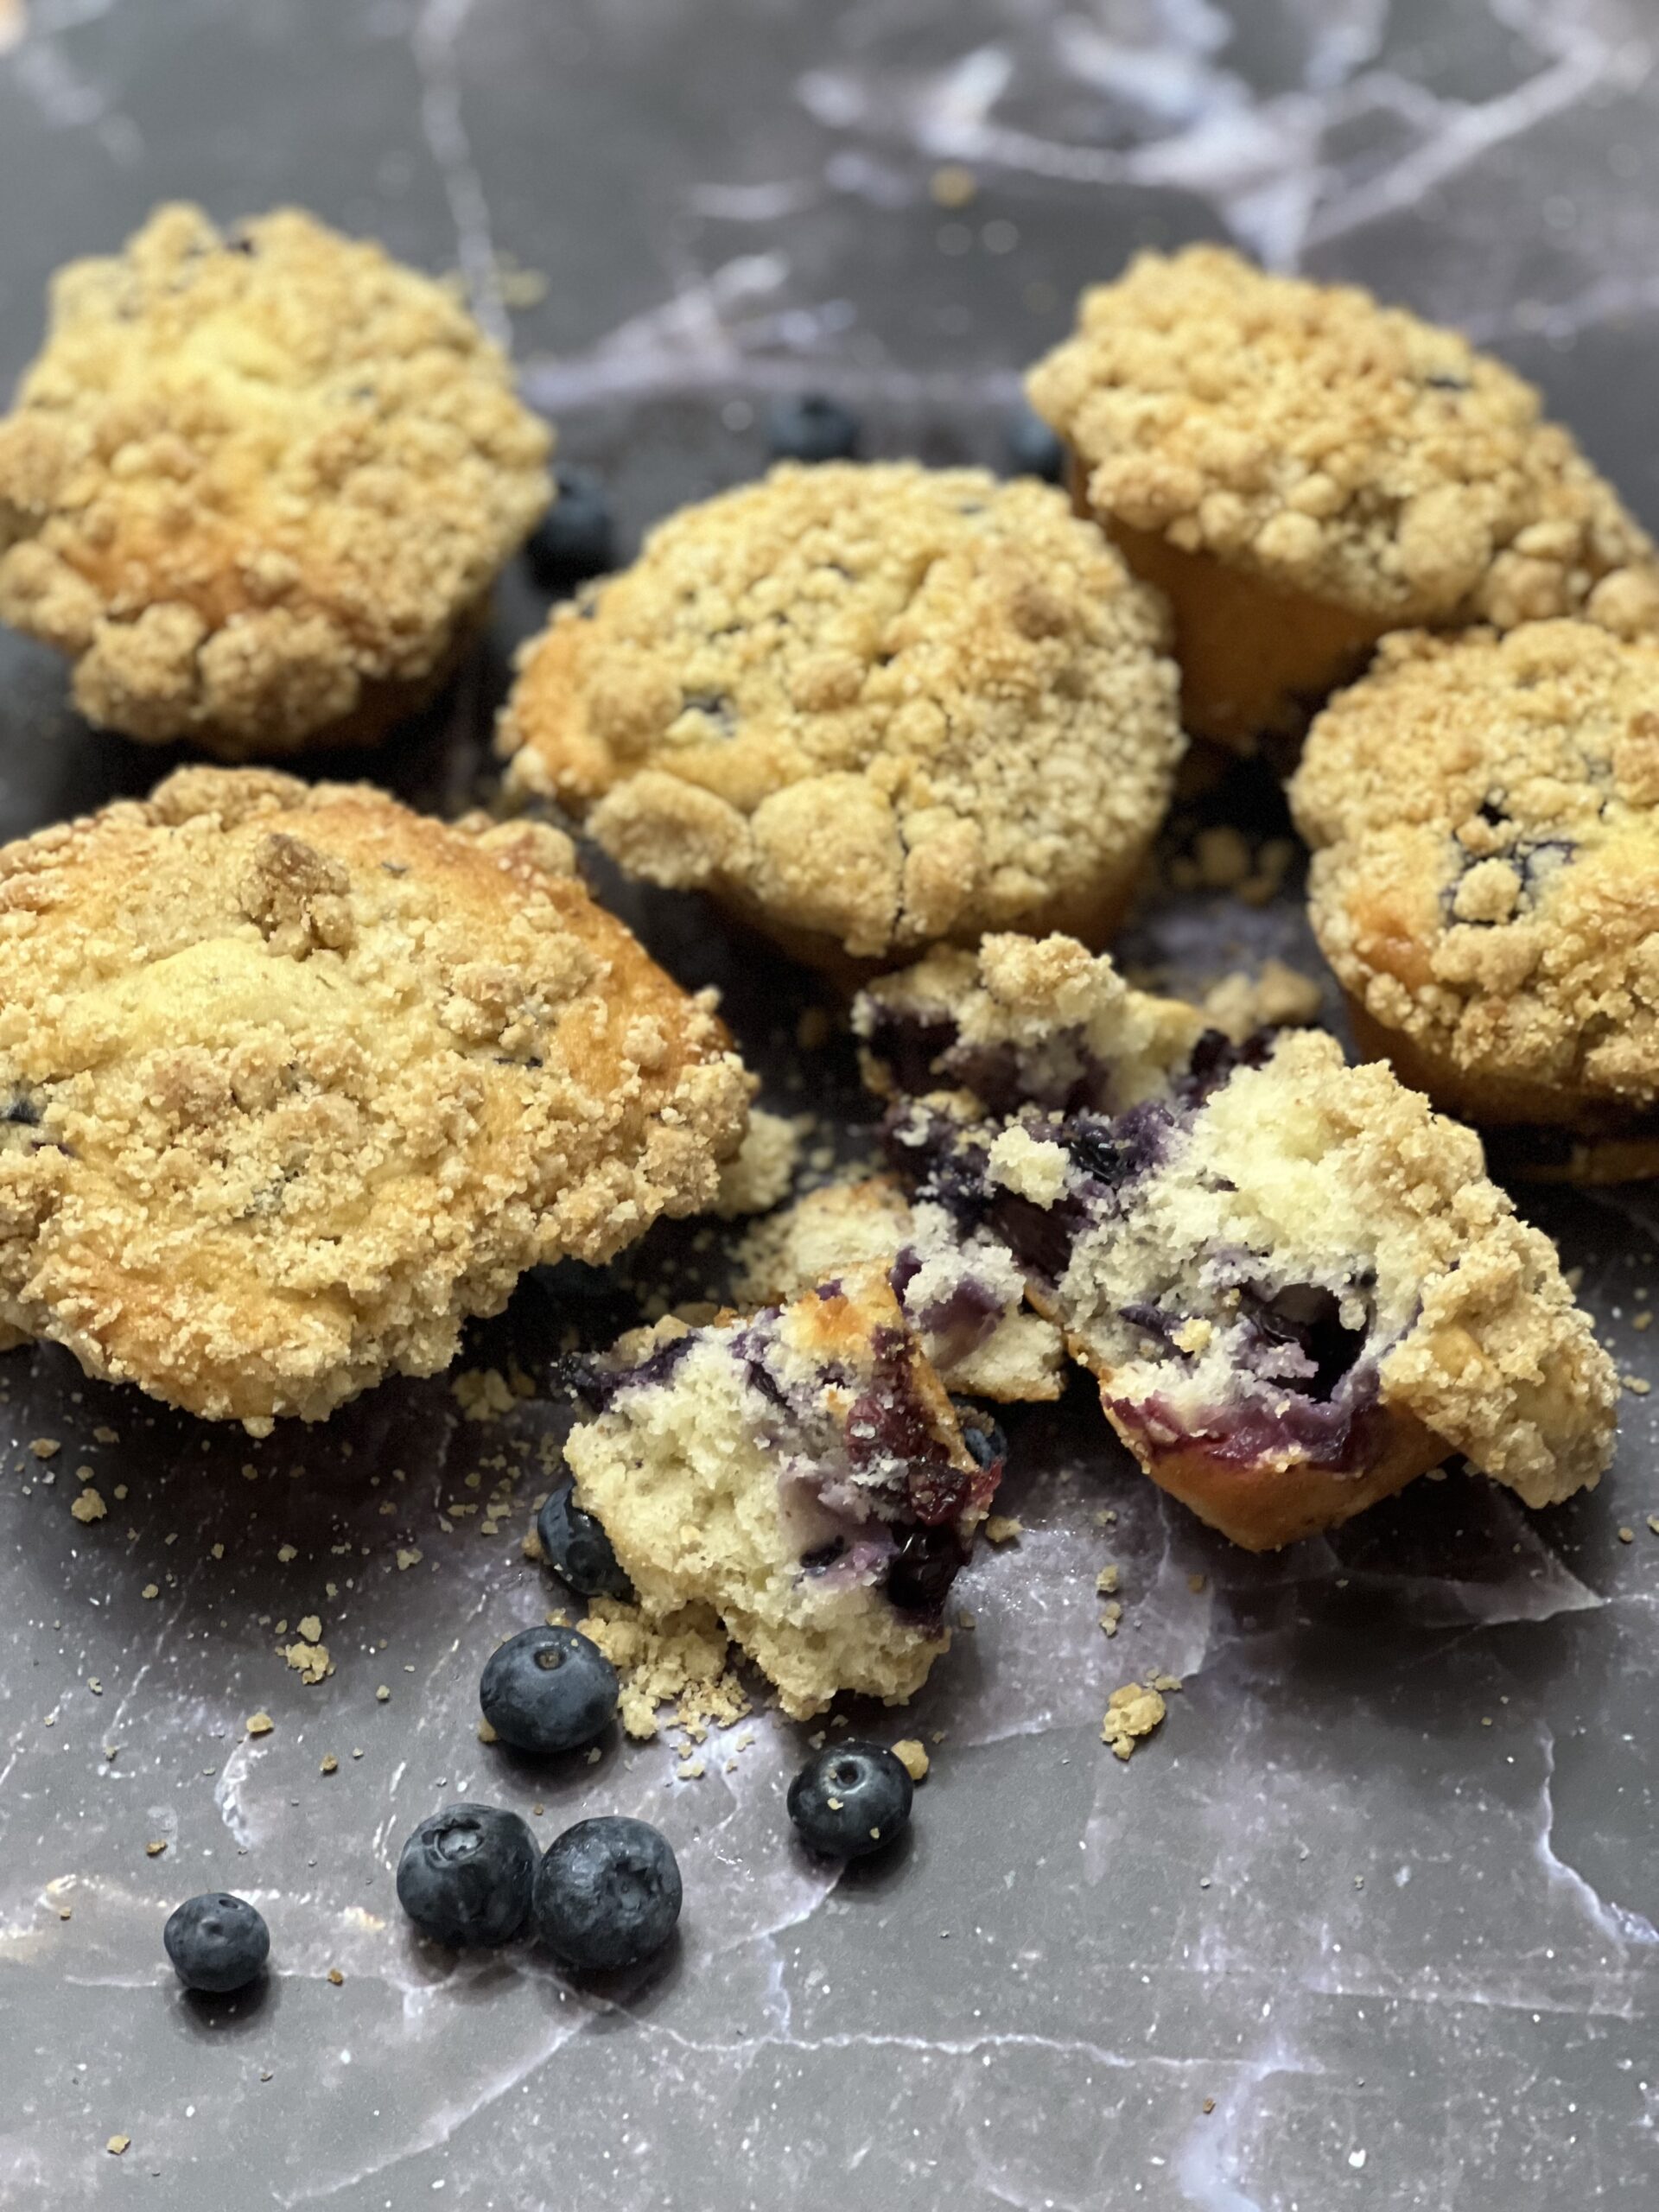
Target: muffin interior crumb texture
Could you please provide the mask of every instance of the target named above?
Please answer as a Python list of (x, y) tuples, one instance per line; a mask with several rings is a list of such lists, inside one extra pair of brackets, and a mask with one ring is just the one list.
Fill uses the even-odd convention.
[(712, 889), (798, 949), (869, 960), (1004, 925), (1104, 928), (1121, 909), (1164, 810), (1182, 747), (1162, 609), (1109, 544), (1049, 486), (902, 464), (795, 466), (674, 516), (654, 531), (635, 566), (561, 608), (527, 655), (501, 727), (512, 786), (586, 812), (593, 833), (624, 867), (663, 884)]
[(707, 1606), (774, 1684), (785, 1713), (805, 1719), (844, 1689), (899, 1701), (913, 1694), (950, 1640), (941, 1618), (944, 1596), (969, 1548), (1001, 1469), (970, 1450), (952, 1405), (909, 1329), (881, 1268), (865, 1268), (815, 1289), (785, 1307), (690, 1332), (671, 1320), (631, 1348), (631, 1363), (592, 1379), (602, 1410), (571, 1432), (565, 1450), (582, 1505), (602, 1521), (648, 1622), (677, 1618), (687, 1606)]
[(194, 769), (171, 777), (146, 804), (125, 802), (0, 850), (0, 1325), (67, 1344), (91, 1372), (130, 1382), (196, 1414), (265, 1427), (280, 1414), (317, 1418), (388, 1371), (432, 1373), (452, 1358), (464, 1318), (499, 1309), (523, 1268), (566, 1255), (603, 1262), (658, 1217), (704, 1207), (743, 1131), (750, 1083), (708, 1003), (684, 995), (581, 886), (568, 842), (548, 829), (470, 818), (451, 828), (411, 813), (366, 786), (308, 785), (268, 772)]
[(197, 207), (175, 204), (157, 210), (119, 256), (72, 263), (54, 280), (47, 340), (0, 429), (0, 617), (73, 657), (75, 702), (89, 718), (143, 740), (189, 739), (230, 759), (292, 750), (319, 736), (371, 738), (441, 676), (478, 620), (493, 578), (548, 502), (548, 431), (515, 397), (504, 358), (441, 285), (392, 262), (377, 244), (346, 240), (299, 210), (279, 210), (221, 234)]

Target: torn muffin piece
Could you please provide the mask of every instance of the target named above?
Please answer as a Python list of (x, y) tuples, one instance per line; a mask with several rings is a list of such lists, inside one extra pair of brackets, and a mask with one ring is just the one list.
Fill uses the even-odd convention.
[(568, 840), (543, 826), (422, 817), (366, 785), (308, 785), (270, 772), (197, 768), (168, 778), (146, 803), (122, 802), (0, 849), (0, 1324), (65, 1345), (91, 1373), (131, 1383), (197, 1414), (266, 1430), (278, 1415), (318, 1419), (390, 1371), (430, 1374), (450, 1360), (467, 1317), (500, 1310), (523, 1269), (567, 1255), (602, 1262), (662, 1215), (701, 1211), (742, 1135), (752, 1085), (708, 999), (688, 997), (585, 892)]
[(763, 480), (681, 511), (654, 530), (632, 567), (582, 592), (526, 651), (499, 732), (512, 791), (570, 808), (622, 868), (670, 887), (705, 890), (802, 958), (836, 974), (868, 971), (941, 938), (970, 943), (988, 928), (1064, 928), (1103, 943), (1122, 915), (1168, 802), (1183, 741), (1161, 604), (1051, 486), (912, 464), (780, 466)]
[(1334, 687), (1357, 674), (1384, 632), (1416, 624), (1443, 628), (1582, 613), (1625, 632), (1659, 620), (1659, 581), (1652, 543), (1562, 426), (1543, 420), (1538, 391), (1460, 335), (1349, 288), (1267, 274), (1230, 251), (1206, 245), (1135, 257), (1120, 279), (1083, 294), (1075, 332), (1029, 372), (1029, 398), (1069, 447), (1076, 503), (1101, 523), (1136, 573), (1166, 594), (1174, 613), (1185, 727), (1246, 752), (1265, 736), (1300, 736), (1308, 714)]
[[(904, 1007), (903, 1041), (927, 1038), (920, 1071), (956, 1087), (894, 1098), (887, 1125), (891, 1157), (918, 1198), (944, 1207), (965, 1235), (999, 1237), (1025, 1267), (1031, 1302), (1060, 1325), (1071, 1353), (1096, 1376), (1108, 1419), (1152, 1478), (1246, 1548), (1269, 1549), (1347, 1518), (1456, 1452), (1538, 1507), (1595, 1484), (1611, 1456), (1616, 1392), (1614, 1370), (1562, 1278), (1554, 1247), (1484, 1175), (1478, 1141), (1379, 1066), (1346, 1067), (1335, 1040), (1317, 1033), (1261, 1034), (1241, 1046), (1197, 1027), (1200, 1017), (1139, 993), (1078, 946), (989, 941), (976, 963), (940, 955), (926, 976), (884, 980), (855, 1014), (862, 1033), (880, 1038), (880, 1011)], [(1003, 1048), (986, 1060), (995, 1103), (961, 1084), (964, 1053), (984, 1052), (988, 1039)], [(891, 1045), (877, 1071), (896, 1090)], [(1052, 987), (1011, 996), (1018, 976)], [(1031, 997), (1055, 1010), (1048, 1038)]]
[(815, 1286), (868, 1264), (882, 1266), (930, 1361), (949, 1389), (1001, 1402), (1049, 1401), (1060, 1396), (1065, 1351), (1054, 1324), (1026, 1309), (1024, 1272), (999, 1239), (961, 1231), (951, 1217), (937, 1205), (909, 1202), (897, 1176), (878, 1175), (823, 1186), (753, 1229), (740, 1249), (735, 1296), (746, 1306), (788, 1302)]
[(0, 428), (0, 618), (70, 656), (75, 705), (93, 721), (152, 743), (183, 739), (231, 760), (289, 753), (307, 745), (372, 742), (437, 687), (480, 626), (491, 584), (549, 501), (549, 429), (516, 398), (506, 359), (442, 285), (290, 208), (219, 232), (198, 207), (172, 204), (157, 209), (118, 256), (73, 262), (54, 278), (47, 340)]
[(1370, 671), (1317, 717), (1290, 794), (1298, 823), (1313, 849), (1308, 909), (1318, 941), (1347, 993), (1357, 1039), (1444, 1106), (1488, 1129), (1506, 1171), (1606, 1182), (1659, 1174), (1659, 642), (1618, 640), (1586, 621), (1556, 621), (1442, 639), (1418, 632), (1386, 639)]
[(565, 1450), (581, 1504), (602, 1522), (646, 1617), (666, 1619), (690, 1604), (706, 1604), (775, 1686), (785, 1713), (805, 1719), (846, 1690), (900, 1702), (914, 1694), (949, 1643), (942, 1606), (997, 1487), (1005, 1448), (990, 1422), (955, 1407), (908, 1325), (880, 1267), (818, 1286), (788, 1305), (694, 1330), (668, 1319), (589, 1369), (582, 1384), (601, 1409), (569, 1433)]

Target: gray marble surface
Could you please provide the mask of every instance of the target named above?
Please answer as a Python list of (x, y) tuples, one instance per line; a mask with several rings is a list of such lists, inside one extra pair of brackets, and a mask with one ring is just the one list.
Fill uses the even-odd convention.
[[(21, 2212), (143, 2202), (183, 2212), (301, 2206), (790, 2212), (1147, 2207), (1216, 2212), (1536, 2212), (1659, 2204), (1659, 1872), (1654, 1854), (1659, 1496), (1651, 1398), (1627, 1396), (1618, 1466), (1596, 1495), (1541, 1517), (1459, 1476), (1270, 1560), (1232, 1554), (1137, 1478), (1082, 1396), (1016, 1424), (1018, 1545), (979, 1561), (962, 1594), (976, 1618), (905, 1726), (944, 1733), (906, 1850), (835, 1884), (790, 1847), (781, 1804), (798, 1736), (765, 1715), (683, 1782), (670, 1746), (608, 1744), (598, 1765), (536, 1771), (477, 1743), (474, 1688), (486, 1649), (552, 1600), (515, 1545), (529, 1484), (493, 1537), (447, 1505), (485, 1500), (546, 1407), (481, 1427), (442, 1379), (377, 1391), (325, 1427), (251, 1445), (100, 1387), (48, 1352), (0, 1361), (0, 2203)], [(995, 459), (1019, 366), (1062, 330), (1073, 292), (1140, 244), (1209, 233), (1464, 321), (1537, 378), (1650, 523), (1659, 522), (1653, 370), (1659, 322), (1659, 10), (1616, 0), (0, 0), (0, 387), (30, 355), (51, 266), (114, 243), (157, 197), (191, 194), (226, 217), (291, 197), (431, 268), (459, 267), (575, 455), (606, 469), (628, 530), (760, 464), (757, 410), (779, 389), (830, 388), (865, 411), (873, 449)], [(400, 1838), (435, 1803), (468, 1791), (531, 1809), (543, 1833), (601, 1806), (646, 1813), (681, 1851), (689, 1906), (676, 1952), (633, 1980), (576, 1992), (528, 1950), (460, 1964), (410, 1942), (391, 1895)], [(148, 785), (162, 763), (74, 721), (52, 656), (0, 638), (0, 836)], [(725, 942), (700, 912), (658, 897), (632, 911), (683, 976), (718, 980), (779, 1103), (855, 1112), (842, 1065), (792, 1070), (778, 1041), (790, 979)], [(1560, 1241), (1626, 1372), (1655, 1368), (1631, 1318), (1659, 1274), (1659, 1192), (1528, 1200)], [(260, 2001), (203, 2012), (173, 1984), (158, 1939), (170, 1903), (208, 1884), (240, 1889), (268, 1913), (277, 1970)], [(508, 645), (540, 607), (515, 580), (487, 652), (376, 772), (439, 808), (471, 796)], [(1290, 904), (1249, 921), (1202, 900), (1144, 917), (1137, 945), (1192, 971), (1300, 936)], [(531, 1283), (465, 1357), (540, 1373), (563, 1326), (609, 1310)], [(1109, 1690), (1158, 1666), (1185, 1679), (1161, 1734), (1122, 1768), (1096, 1736)], [(316, 1611), (336, 1670), (307, 1688), (274, 1649)], [(1096, 1628), (1095, 1571), (1120, 1562), (1127, 1618), (1112, 1644)], [(978, 180), (967, 207), (938, 206), (929, 183), (950, 162)], [(83, 1465), (110, 1505), (89, 1527), (67, 1512)], [(638, 1271), (672, 1278), (673, 1240), (658, 1240)]]

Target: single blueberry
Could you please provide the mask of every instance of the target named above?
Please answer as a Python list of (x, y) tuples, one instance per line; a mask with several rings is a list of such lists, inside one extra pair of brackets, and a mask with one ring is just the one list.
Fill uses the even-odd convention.
[(163, 1945), (180, 1979), (189, 1989), (224, 1994), (241, 1988), (257, 1978), (264, 1967), (270, 1952), (270, 1935), (264, 1918), (252, 1904), (232, 1894), (212, 1892), (195, 1896), (179, 1905), (169, 1916), (163, 1929)]
[(857, 450), (861, 427), (857, 416), (838, 402), (824, 394), (810, 393), (777, 397), (768, 407), (766, 419), (768, 448), (772, 458), (814, 463), (852, 458)]
[(845, 1858), (864, 1856), (888, 1844), (908, 1823), (913, 1794), (912, 1777), (892, 1751), (871, 1743), (850, 1741), (824, 1749), (797, 1774), (788, 1789), (786, 1810), (806, 1844), (826, 1855)]
[(480, 1803), (461, 1802), (430, 1815), (410, 1835), (400, 1855), (396, 1891), (404, 1910), (425, 1936), (450, 1947), (497, 1945), (509, 1941), (523, 1924), (530, 1909), (537, 1858), (535, 1841), (524, 1821), (518, 1815)]
[(574, 1481), (567, 1478), (549, 1497), (537, 1516), (537, 1529), (544, 1558), (573, 1591), (586, 1598), (604, 1594), (626, 1600), (632, 1596), (632, 1584), (618, 1561), (610, 1540), (599, 1519), (574, 1503)]
[(646, 1822), (624, 1816), (608, 1815), (582, 1821), (556, 1839), (536, 1871), (533, 1906), (538, 1935), (564, 1964), (582, 1970), (614, 1969), (639, 1962), (661, 1949), (673, 1932), (682, 1908), (683, 1884), (674, 1853), (664, 1836)]
[(1006, 426), (1006, 448), (1010, 467), (1016, 474), (1029, 475), (1056, 485), (1063, 481), (1065, 471), (1065, 451), (1059, 435), (1030, 406), (1022, 404), (1011, 412)]
[(594, 471), (563, 464), (555, 469), (556, 496), (550, 509), (531, 533), (525, 545), (526, 558), (537, 583), (550, 592), (567, 591), (585, 580), (606, 572), (613, 564), (614, 532), (611, 507), (601, 482)]
[(480, 1680), (480, 1701), (484, 1716), (503, 1742), (527, 1752), (550, 1755), (589, 1743), (614, 1716), (619, 1695), (619, 1680), (613, 1667), (593, 1643), (573, 1629), (548, 1626), (528, 1629), (504, 1643), (487, 1661)]

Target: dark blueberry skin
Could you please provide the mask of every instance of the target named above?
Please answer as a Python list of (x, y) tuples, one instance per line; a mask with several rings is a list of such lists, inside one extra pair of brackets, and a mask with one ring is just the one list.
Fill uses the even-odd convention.
[(682, 1908), (683, 1884), (675, 1855), (665, 1837), (647, 1823), (626, 1816), (607, 1815), (583, 1821), (558, 1836), (535, 1872), (534, 1910), (537, 1934), (565, 1965), (582, 1971), (612, 1970), (637, 1964), (660, 1951), (674, 1931)]
[(450, 1947), (494, 1946), (508, 1942), (523, 1925), (530, 1909), (537, 1856), (535, 1841), (525, 1822), (516, 1814), (479, 1803), (461, 1802), (427, 1817), (410, 1836), (401, 1853), (397, 1876), (397, 1892), (404, 1910), (425, 1936)]
[(497, 1649), (486, 1663), (480, 1681), (480, 1700), (483, 1714), (501, 1740), (521, 1751), (546, 1756), (590, 1743), (615, 1715), (620, 1685), (614, 1669), (594, 1643), (572, 1629), (547, 1626), (525, 1630)]
[(908, 1771), (892, 1752), (871, 1743), (851, 1741), (824, 1749), (796, 1775), (789, 1788), (787, 1812), (807, 1846), (826, 1855), (845, 1859), (865, 1856), (887, 1846), (908, 1824), (914, 1788)]
[(191, 1990), (221, 1994), (240, 1990), (258, 1977), (265, 1967), (270, 1948), (267, 1923), (257, 1909), (236, 1895), (212, 1892), (196, 1896), (179, 1905), (168, 1918), (163, 1932), (164, 1948), (181, 1980)]
[(856, 452), (861, 433), (860, 421), (851, 411), (825, 395), (810, 393), (777, 398), (767, 407), (766, 423), (768, 448), (772, 459), (815, 463), (851, 458)]
[(1065, 474), (1065, 451), (1058, 435), (1027, 405), (1022, 404), (1011, 411), (1005, 433), (1008, 464), (1014, 474), (1033, 476), (1051, 484), (1060, 484)]
[(604, 1594), (626, 1600), (632, 1596), (632, 1585), (618, 1561), (608, 1535), (597, 1518), (573, 1503), (574, 1484), (568, 1478), (550, 1494), (537, 1516), (537, 1529), (544, 1558), (571, 1589), (584, 1598)]
[(532, 532), (525, 545), (525, 556), (537, 583), (550, 592), (566, 591), (613, 567), (614, 535), (612, 511), (601, 483), (594, 471), (562, 464), (554, 471), (557, 493), (554, 505)]

